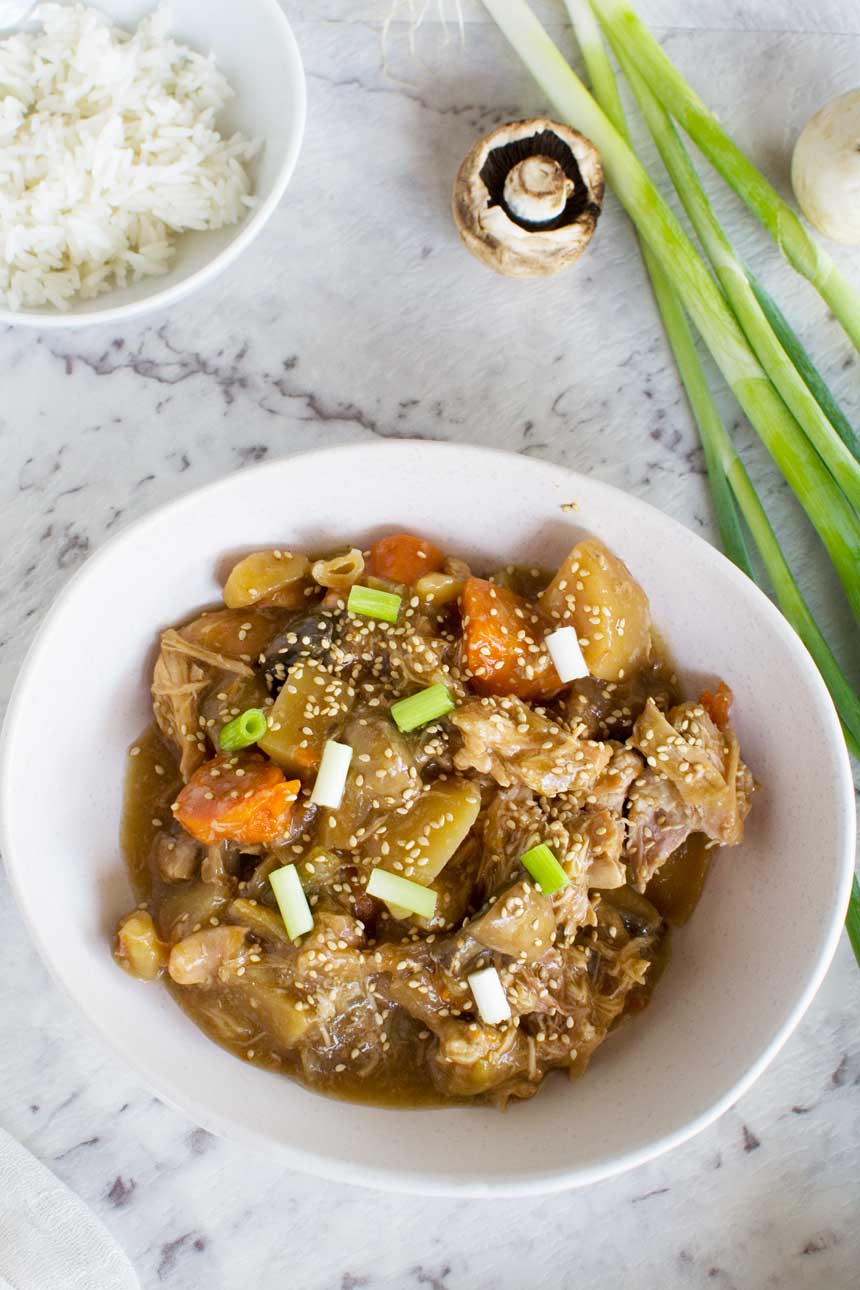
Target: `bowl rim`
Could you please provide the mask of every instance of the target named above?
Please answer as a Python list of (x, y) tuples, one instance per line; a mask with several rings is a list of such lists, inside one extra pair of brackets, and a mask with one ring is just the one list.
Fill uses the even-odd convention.
[[(237, 226), (237, 233), (220, 252), (191, 274), (175, 284), (128, 303), (75, 313), (43, 308), (22, 310), (0, 309), (0, 325), (49, 330), (73, 329), (128, 320), (177, 303), (224, 272), (241, 254), (267, 223), (282, 198), (297, 164), (305, 131), (307, 111), (307, 85), (301, 53), (290, 22), (278, 0), (256, 0), (280, 23), (286, 60), (289, 66), (287, 81), (295, 98), (291, 133), (286, 153), (269, 194), (260, 204), (253, 207)], [(101, 299), (109, 300), (111, 293), (107, 292)], [(160, 279), (153, 277), (151, 281), (156, 284)]]
[[(826, 686), (801, 640), (768, 597), (714, 546), (658, 508), (611, 485), (555, 463), (530, 458), (528, 467), (562, 476), (573, 490), (579, 484), (636, 512), (671, 529), (680, 529), (709, 552), (706, 558), (723, 564), (725, 574), (756, 602), (769, 627), (781, 636), (816, 692), (828, 740), (840, 749), (841, 774), (833, 793), (842, 799), (838, 894), (807, 981), (767, 1045), (734, 1084), (701, 1113), (669, 1133), (637, 1149), (618, 1152), (598, 1164), (559, 1169), (506, 1181), (488, 1181), (477, 1172), (469, 1175), (372, 1166), (278, 1142), (236, 1120), (192, 1103), (170, 1079), (148, 1069), (126, 1044), (101, 1023), (97, 1009), (90, 1007), (68, 987), (30, 910), (8, 827), (16, 729), (26, 715), (25, 703), (32, 676), (38, 673), (53, 617), (77, 594), (77, 589), (123, 546), (144, 542), (148, 530), (168, 523), (185, 508), (195, 506), (204, 498), (211, 504), (236, 483), (237, 471), (190, 490), (128, 523), (95, 551), (73, 575), (48, 608), (20, 666), (0, 734), (0, 854), (18, 910), (48, 972), (103, 1039), (161, 1099), (216, 1135), (279, 1155), (288, 1167), (338, 1182), (412, 1194), (482, 1198), (549, 1194), (595, 1183), (643, 1164), (686, 1142), (714, 1122), (743, 1096), (778, 1054), (806, 1012), (821, 984), (839, 944), (853, 876), (856, 844), (856, 809), (852, 770), (839, 719)], [(332, 458), (420, 449), (433, 455), (472, 459), (486, 470), (501, 458), (523, 464), (518, 454), (496, 448), (429, 440), (401, 439), (364, 441), (289, 454), (241, 471), (243, 480), (280, 472), (295, 458), (319, 460), (324, 468)]]

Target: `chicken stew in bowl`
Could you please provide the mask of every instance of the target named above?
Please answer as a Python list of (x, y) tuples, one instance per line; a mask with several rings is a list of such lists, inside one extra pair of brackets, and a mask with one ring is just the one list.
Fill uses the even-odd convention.
[(135, 977), (163, 980), (179, 1004), (209, 1036), (244, 1059), (287, 1073), (318, 1091), (391, 1106), (491, 1100), (500, 1105), (533, 1095), (551, 1069), (579, 1075), (616, 1023), (645, 1005), (668, 957), (669, 925), (687, 920), (698, 899), (714, 847), (739, 844), (754, 787), (730, 722), (731, 692), (722, 682), (713, 692), (686, 700), (652, 629), (647, 597), (623, 563), (594, 537), (580, 541), (555, 573), (509, 566), (485, 577), (420, 537), (398, 534), (321, 559), (282, 550), (259, 551), (235, 565), (224, 588), (224, 605), (163, 633), (152, 681), (154, 724), (130, 750), (122, 843), (139, 903), (118, 925), (114, 956)]

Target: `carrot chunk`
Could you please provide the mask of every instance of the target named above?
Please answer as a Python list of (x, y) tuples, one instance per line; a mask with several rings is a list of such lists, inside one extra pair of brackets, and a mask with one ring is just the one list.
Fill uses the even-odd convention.
[(425, 574), (439, 572), (444, 565), (444, 556), (442, 552), (426, 540), (405, 533), (384, 537), (371, 547), (368, 569), (372, 575), (405, 585), (412, 585)]
[(718, 728), (722, 731), (729, 725), (730, 711), (733, 701), (733, 691), (721, 680), (714, 694), (707, 691), (702, 693), (699, 701)]
[(514, 695), (523, 699), (548, 698), (563, 688), (544, 641), (545, 632), (540, 615), (529, 602), (508, 589), (471, 576), (465, 584), (461, 597), (465, 659), (475, 691), (487, 695)]
[(298, 780), (287, 781), (282, 770), (258, 754), (221, 754), (199, 768), (181, 791), (173, 807), (176, 820), (194, 837), (206, 846), (224, 840), (246, 845), (265, 845), (275, 842), (287, 832), (300, 785)]

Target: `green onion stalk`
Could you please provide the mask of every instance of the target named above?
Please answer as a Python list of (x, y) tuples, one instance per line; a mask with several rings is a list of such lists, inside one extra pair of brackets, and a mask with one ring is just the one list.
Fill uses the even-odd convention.
[[(788, 321), (762, 284), (746, 268), (746, 275), (757, 301), (780, 345), (829, 421), (853, 456), (860, 461), (860, 442), (850, 422)], [(606, 56), (598, 25), (588, 0), (566, 0), (588, 70), (594, 95), (619, 132), (626, 135), (622, 108), (614, 74)], [(591, 59), (586, 47), (596, 51)]]
[(807, 232), (799, 217), (726, 133), (715, 116), (698, 97), (639, 18), (627, 0), (593, 0), (604, 28), (637, 68), (653, 92), (739, 196), (756, 215), (791, 265), (814, 285), (851, 338), (856, 348), (860, 348), (860, 294)]
[(763, 367), (786, 404), (855, 509), (860, 513), (860, 462), (838, 434), (771, 328), (747, 275), (714, 213), (690, 157), (669, 116), (609, 30), (607, 35), (686, 211), (739, 323)]
[[(795, 582), (764, 508), (724, 425), (709, 388), (683, 308), (665, 270), (644, 242), (642, 252), (671, 348), (700, 433), (713, 503), (724, 551), (751, 579), (756, 577), (737, 512), (740, 508), (768, 575), (782, 611), (809, 650), (833, 698), (851, 751), (860, 758), (860, 701), (842, 671)], [(619, 132), (629, 137), (616, 81), (599, 30), (587, 0), (565, 0), (595, 95)]]
[[(740, 507), (771, 580), (781, 608), (813, 656), (829, 688), (841, 717), (848, 745), (857, 757), (860, 753), (860, 706), (796, 585), (765, 512), (720, 417), (703, 372), (682, 305), (662, 264), (643, 240), (642, 251), (669, 340), (700, 431), (716, 513), (726, 554), (753, 577), (753, 570), (737, 513)], [(616, 80), (587, 0), (567, 0), (568, 8), (583, 54), (595, 95), (620, 135), (628, 137)], [(855, 877), (846, 923), (850, 941), (860, 964), (860, 888)], [(805, 353), (785, 320), (777, 333), (788, 354)], [(780, 319), (776, 305), (766, 299)]]
[[(720, 445), (721, 432), (725, 434), (719, 413), (703, 372), (689, 324), (667, 274), (646, 243), (640, 239), (640, 248), (675, 361), (700, 433), (712, 502), (724, 553), (753, 580), (755, 572), (725, 465), (725, 445)], [(599, 27), (587, 0), (566, 0), (567, 8), (586, 67), (594, 96), (619, 133), (631, 143), (615, 76), (608, 59)], [(726, 434), (730, 454), (734, 450)]]
[[(850, 422), (788, 321), (762, 284), (747, 268), (746, 274), (759, 305), (779, 343), (835, 430), (854, 457), (860, 460), (860, 442)], [(627, 136), (621, 102), (615, 77), (605, 51), (598, 24), (588, 0), (566, 0), (567, 5), (587, 67), (594, 95), (619, 132)]]
[(860, 619), (860, 520), (805, 435), (798, 433), (796, 422), (767, 377), (721, 293), (698, 256), (689, 238), (626, 142), (561, 55), (524, 0), (482, 0), (486, 8), (563, 117), (591, 138), (601, 154), (609, 182), (656, 258), (670, 276), (685, 307), (738, 400), (798, 498), (828, 551), (856, 616)]

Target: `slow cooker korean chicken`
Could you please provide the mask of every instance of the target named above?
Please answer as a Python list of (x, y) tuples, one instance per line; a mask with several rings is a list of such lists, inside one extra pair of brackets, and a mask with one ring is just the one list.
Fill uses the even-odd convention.
[(478, 571), (417, 535), (398, 534), (321, 559), (283, 550), (258, 551), (235, 564), (223, 590), (224, 604), (162, 633), (152, 678), (153, 725), (130, 750), (122, 840), (138, 904), (118, 925), (114, 954), (138, 979), (162, 980), (189, 1017), (211, 1038), (245, 1060), (279, 1070), (324, 1093), (387, 1105), (491, 1101), (501, 1106), (533, 1095), (552, 1069), (580, 1075), (614, 1026), (646, 1004), (668, 957), (669, 927), (691, 916), (715, 848), (740, 843), (754, 787), (730, 721), (731, 692), (722, 681), (698, 697), (685, 696), (652, 631), (648, 599), (625, 565), (595, 537), (578, 542), (556, 573), (510, 566)]

